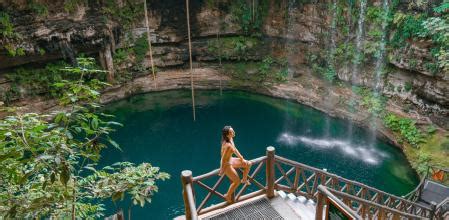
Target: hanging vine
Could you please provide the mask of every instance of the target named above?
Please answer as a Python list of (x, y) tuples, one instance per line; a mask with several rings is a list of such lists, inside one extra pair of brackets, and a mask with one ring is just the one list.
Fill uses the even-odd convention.
[(147, 40), (150, 53), (150, 60), (152, 72), (153, 81), (155, 81), (155, 71), (153, 59), (152, 52), (151, 40), (150, 33), (148, 18), (147, 5), (146, 0), (144, 0), (144, 10), (145, 20), (147, 35)]
[(192, 104), (193, 114), (193, 118), (194, 122), (196, 120), (195, 107), (194, 89), (193, 80), (193, 74), (192, 59), (192, 55), (191, 40), (190, 29), (190, 25), (189, 6), (189, 0), (186, 0), (186, 8), (187, 20), (188, 36), (189, 54), (190, 73), (191, 82), (191, 86)]

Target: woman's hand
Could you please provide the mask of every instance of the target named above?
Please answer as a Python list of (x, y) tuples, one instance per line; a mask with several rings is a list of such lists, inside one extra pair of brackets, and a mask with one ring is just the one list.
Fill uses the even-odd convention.
[(223, 176), (224, 172), (225, 171), (221, 168), (220, 167), (219, 174), (217, 175), (222, 176)]

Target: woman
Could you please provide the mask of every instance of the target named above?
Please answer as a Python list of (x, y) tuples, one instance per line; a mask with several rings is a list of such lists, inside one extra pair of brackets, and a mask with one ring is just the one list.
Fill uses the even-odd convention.
[[(225, 195), (225, 198), (228, 203), (233, 203), (233, 194), (236, 189), (240, 183), (249, 184), (247, 177), (251, 166), (251, 162), (244, 159), (240, 153), (235, 146), (233, 139), (235, 136), (235, 132), (231, 126), (225, 126), (222, 130), (221, 149), (221, 153), (220, 176), (224, 174), (231, 180), (231, 184), (228, 191)], [(241, 182), (238, 174), (236, 171), (237, 168), (244, 168), (244, 170)], [(231, 157), (234, 153), (237, 157)]]

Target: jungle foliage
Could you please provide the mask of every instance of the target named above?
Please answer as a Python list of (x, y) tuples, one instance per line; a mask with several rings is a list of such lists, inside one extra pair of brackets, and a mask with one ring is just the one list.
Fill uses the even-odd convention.
[(60, 219), (72, 217), (81, 218), (100, 218), (104, 213), (104, 201), (111, 199), (113, 201), (130, 198), (134, 204), (142, 206), (151, 201), (151, 197), (157, 190), (156, 182), (169, 178), (168, 173), (160, 172), (158, 167), (154, 167), (147, 163), (137, 165), (127, 162), (120, 162), (101, 168), (97, 168), (102, 150), (110, 146), (120, 149), (117, 143), (108, 136), (121, 124), (113, 121), (113, 116), (98, 112), (99, 105), (97, 103), (100, 94), (98, 90), (104, 88), (107, 84), (91, 76), (104, 71), (91, 68), (94, 66), (92, 58), (78, 58), (78, 66), (64, 68), (63, 71), (73, 75), (78, 80), (62, 80), (53, 84), (64, 92), (58, 96), (63, 110), (57, 111), (48, 115), (32, 113), (21, 113), (9, 107), (10, 115), (0, 121), (0, 188), (0, 215), (6, 218), (55, 218)]

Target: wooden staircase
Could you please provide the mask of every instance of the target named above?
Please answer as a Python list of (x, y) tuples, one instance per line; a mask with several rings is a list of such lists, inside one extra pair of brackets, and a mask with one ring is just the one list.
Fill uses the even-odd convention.
[[(437, 207), (433, 208), (419, 204), (412, 200), (390, 194), (374, 188), (307, 165), (275, 155), (273, 147), (267, 147), (267, 155), (251, 160), (253, 165), (247, 179), (251, 182), (251, 187), (245, 184), (240, 186), (235, 192), (234, 197), (235, 203), (231, 205), (225, 202), (224, 193), (219, 190), (221, 184), (224, 180), (224, 176), (218, 176), (218, 169), (205, 174), (193, 177), (191, 171), (183, 171), (181, 178), (183, 186), (183, 195), (185, 207), (185, 219), (200, 219), (210, 213), (223, 213), (227, 211), (231, 212), (230, 208), (238, 208), (243, 204), (255, 198), (266, 198), (283, 219), (314, 219), (321, 220), (332, 211), (338, 210), (342, 213), (331, 213), (344, 215), (350, 219), (441, 219), (442, 212), (446, 213), (445, 209)], [(211, 198), (218, 199), (224, 202), (212, 204)], [(202, 194), (194, 193), (203, 190)]]

